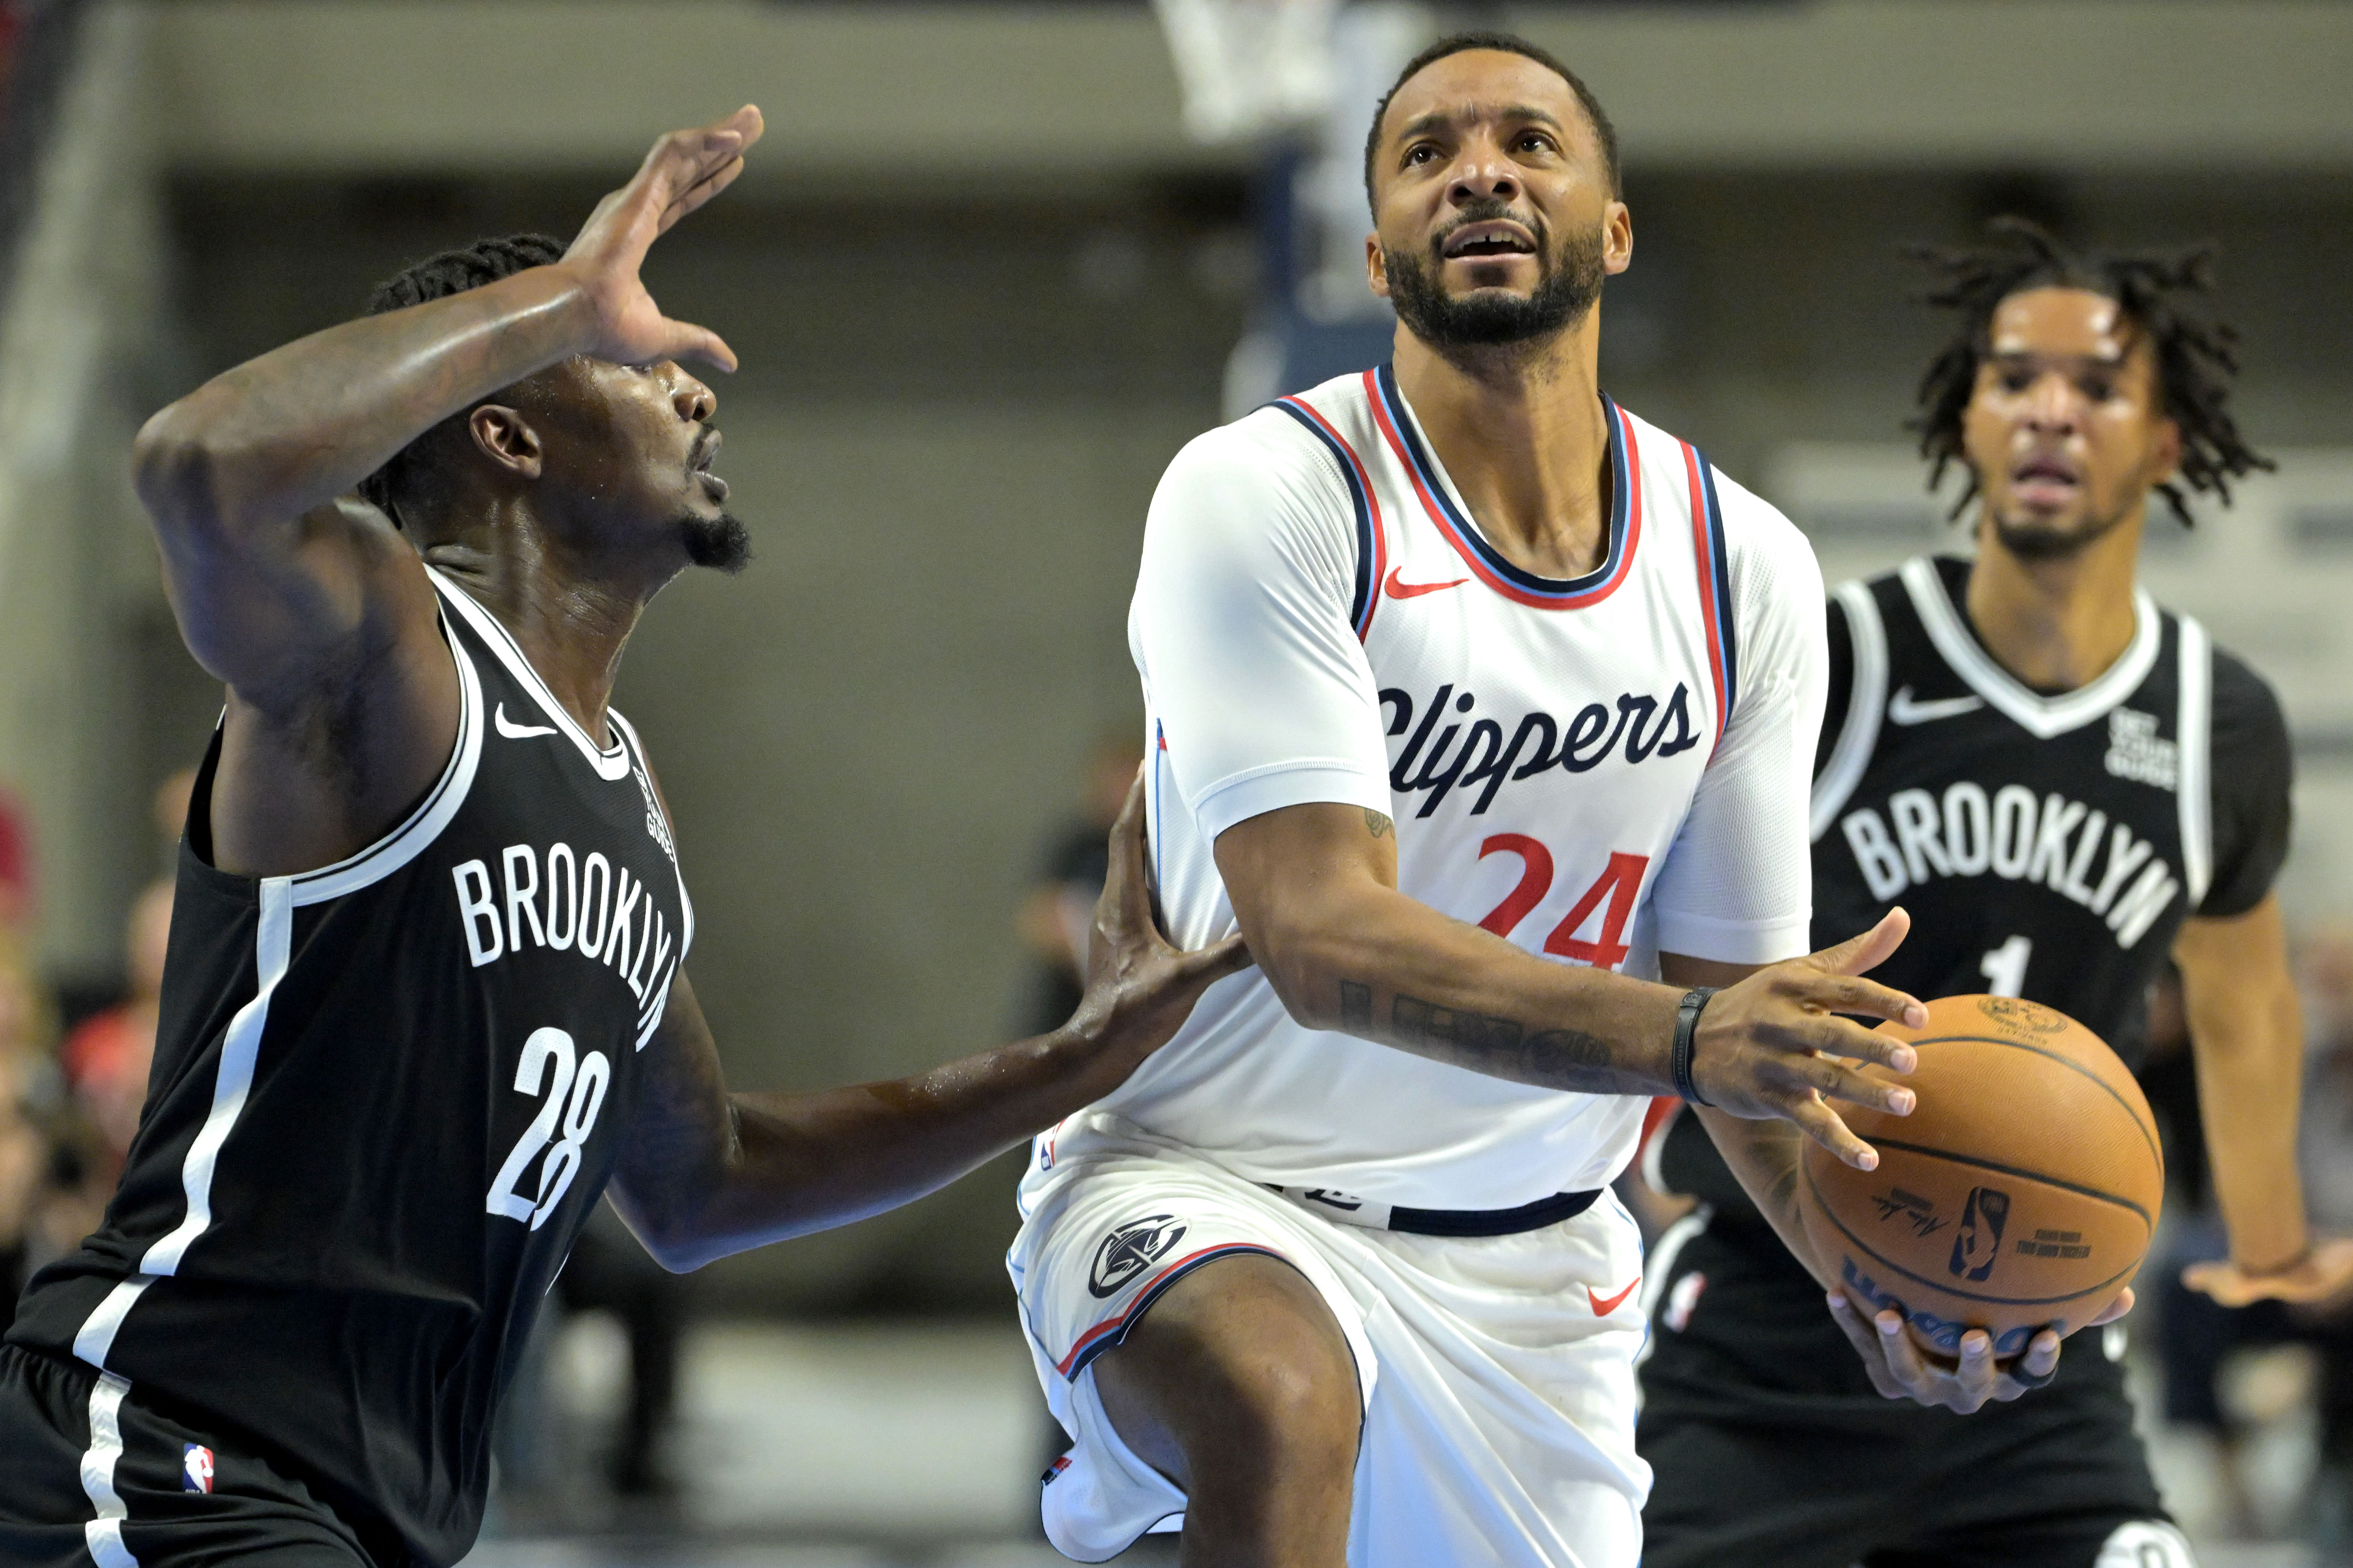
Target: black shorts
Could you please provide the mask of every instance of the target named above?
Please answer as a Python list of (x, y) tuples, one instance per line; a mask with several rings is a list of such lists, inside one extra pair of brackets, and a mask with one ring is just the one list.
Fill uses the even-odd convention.
[(11, 1568), (149, 1568), (229, 1562), (274, 1568), (393, 1568), (406, 1562), (406, 1550), (338, 1513), (281, 1464), (153, 1405), (121, 1380), (15, 1345), (0, 1347), (0, 1563)]
[(1723, 1237), (1701, 1237), (1671, 1265), (1670, 1281), (1698, 1269), (1710, 1276), (1654, 1323), (1636, 1445), (1655, 1473), (1644, 1516), (1644, 1568), (2093, 1568), (2116, 1563), (2144, 1568), (2189, 1568), (2195, 1559), (2160, 1506), (2117, 1367), (2106, 1361), (2098, 1331), (2070, 1339), (2053, 1385), (1968, 1415), (1883, 1400), (1873, 1393), (1809, 1278), (1791, 1284)]

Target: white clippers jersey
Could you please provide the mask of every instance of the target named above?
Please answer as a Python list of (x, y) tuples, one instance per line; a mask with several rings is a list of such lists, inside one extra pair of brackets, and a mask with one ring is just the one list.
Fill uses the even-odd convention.
[[(1694, 448), (1605, 402), (1613, 479), (1608, 557), (1577, 580), (1541, 579), (1513, 565), (1482, 537), (1386, 368), (1333, 381), (1197, 438), (1171, 463), (1152, 505), (1129, 629), (1149, 711), (1149, 831), (1164, 920), (1179, 946), (1197, 949), (1236, 929), (1210, 847), (1224, 829), (1261, 813), (1314, 801), (1364, 805), (1395, 819), (1401, 891), (1537, 953), (1653, 978), (1660, 950), (1727, 962), (1767, 963), (1806, 952), (1809, 917), (1808, 793), (1824, 688), (1822, 584), (1804, 538), (1773, 509), (1714, 472)], [(1038, 1141), (1033, 1184), (1112, 1118), (1197, 1150), (1252, 1180), (1424, 1208), (1497, 1209), (1607, 1184), (1632, 1155), (1644, 1100), (1533, 1089), (1292, 1021), (1263, 976), (1252, 970), (1214, 986), (1176, 1037), (1116, 1092)]]

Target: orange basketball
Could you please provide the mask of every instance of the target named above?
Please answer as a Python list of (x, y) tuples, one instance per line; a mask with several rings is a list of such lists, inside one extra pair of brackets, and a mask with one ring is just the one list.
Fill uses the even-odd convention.
[(1799, 1214), (1818, 1255), (1858, 1302), (1903, 1311), (1915, 1340), (1932, 1353), (1952, 1358), (1968, 1329), (1988, 1330), (2000, 1357), (2017, 1354), (2045, 1324), (2066, 1335), (2097, 1315), (2131, 1282), (2154, 1236), (2164, 1183), (2161, 1154), (2150, 1110), (2134, 1078), (2106, 1044), (2072, 1019), (2039, 1004), (2006, 997), (1965, 994), (1931, 1002), (1926, 1029), (1881, 1026), (1915, 1045), (1918, 1068), (1906, 1079), (1867, 1066), (1864, 1073), (1910, 1084), (1918, 1099), (1908, 1118), (1839, 1104), (1841, 1116), (1881, 1157), (1876, 1171), (1858, 1172), (1809, 1142), (1799, 1192)]

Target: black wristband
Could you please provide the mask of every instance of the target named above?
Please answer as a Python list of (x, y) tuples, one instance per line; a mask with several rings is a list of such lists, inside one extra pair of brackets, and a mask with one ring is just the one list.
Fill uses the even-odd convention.
[(1696, 1087), (1693, 1070), (1694, 1036), (1700, 1015), (1718, 988), (1701, 986), (1687, 990), (1679, 1005), (1671, 1050), (1671, 1076), (1677, 1095), (1695, 1106), (1709, 1106)]

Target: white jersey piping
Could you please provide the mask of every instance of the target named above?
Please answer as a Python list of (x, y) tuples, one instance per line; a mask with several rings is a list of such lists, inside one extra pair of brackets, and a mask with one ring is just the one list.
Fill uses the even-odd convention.
[(1847, 710), (1830, 759), (1811, 791), (1810, 815), (1810, 839), (1819, 841), (1861, 783), (1875, 749), (1883, 711), (1889, 667), (1885, 629), (1873, 594), (1864, 583), (1852, 579), (1839, 585), (1832, 595), (1845, 612), (1852, 652), (1852, 681)]
[(2178, 763), (2177, 784), (2182, 858), (2189, 913), (2197, 915), (2209, 889), (2212, 868), (2211, 732), (2211, 646), (2201, 624), (2187, 615), (2177, 616), (2179, 663), (2177, 731)]
[(86, 1548), (98, 1568), (139, 1568), (138, 1561), (123, 1543), (122, 1528), (128, 1511), (114, 1483), (114, 1469), (123, 1452), (120, 1418), (121, 1405), (131, 1385), (118, 1375), (101, 1373), (93, 1384), (88, 1411), (91, 1440), (79, 1463), (79, 1479), (97, 1516), (84, 1524)]
[(1672, 1272), (1681, 1252), (1691, 1241), (1705, 1232), (1714, 1214), (1712, 1205), (1701, 1202), (1694, 1210), (1670, 1226), (1651, 1247), (1644, 1260), (1645, 1272), (1637, 1299), (1646, 1320), (1644, 1342), (1634, 1357), (1633, 1364), (1638, 1368), (1649, 1360), (1657, 1343), (1656, 1325), (1658, 1310), (1665, 1296)]
[(190, 1246), (210, 1227), (210, 1193), (218, 1157), (246, 1103), (274, 991), (290, 966), (293, 909), (343, 896), (383, 879), (404, 866), (435, 840), (464, 803), (477, 770), (482, 742), (483, 717), (479, 674), (462, 645), (452, 636), (448, 640), (459, 682), (459, 728), (451, 755), (434, 788), (402, 824), (364, 851), (311, 873), (259, 879), (257, 886), (256, 993), (234, 1016), (224, 1036), (211, 1106), (183, 1162), (182, 1180), (186, 1207), (181, 1223), (146, 1250), (133, 1277), (117, 1283), (77, 1332), (73, 1349), (78, 1358), (103, 1371), (116, 1335), (132, 1308), (156, 1279), (174, 1275)]
[(448, 602), (453, 605), (596, 772), (608, 782), (626, 777), (630, 766), (627, 752), (617, 735), (609, 748), (599, 748), (553, 694), (507, 628), (452, 580), (428, 565), (428, 574)]
[(1916, 556), (1902, 566), (1899, 574), (1928, 637), (1947, 665), (1978, 695), (2039, 739), (2048, 740), (2092, 722), (2123, 701), (2145, 680), (2161, 652), (2162, 617), (2145, 591), (2135, 588), (2136, 634), (2123, 654), (2102, 674), (2080, 689), (2048, 698), (2031, 690), (1992, 659), (1978, 644), (1954, 606), (1932, 562)]
[[(657, 798), (654, 803), (671, 838), (670, 857), (681, 901), (682, 927), (678, 961), (681, 965), (691, 946), (695, 929), (693, 909), (675, 852), (676, 828), (665, 803)], [(607, 708), (607, 717), (649, 781), (654, 777), (641, 740), (628, 721), (617, 710)], [(670, 986), (666, 980), (660, 988), (660, 995), (665, 999)], [(659, 1005), (653, 1008), (653, 1016), (659, 1020)]]
[(343, 897), (374, 884), (406, 866), (436, 840), (465, 802), (477, 772), (484, 739), (484, 710), (479, 674), (470, 655), (453, 636), (448, 642), (459, 680), (460, 710), (457, 742), (439, 782), (405, 822), (373, 845), (339, 863), (284, 879), (291, 886), (293, 905), (305, 906)]

